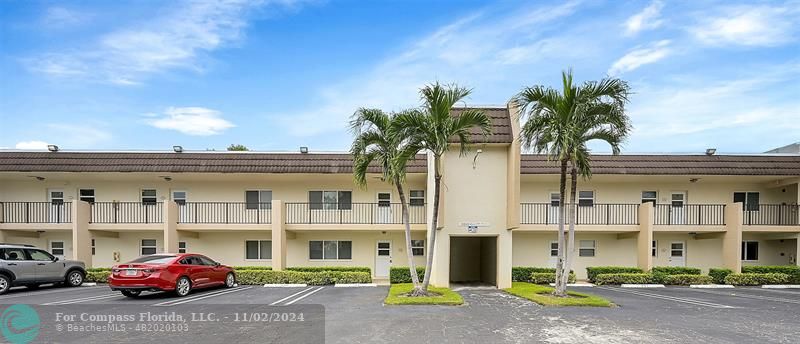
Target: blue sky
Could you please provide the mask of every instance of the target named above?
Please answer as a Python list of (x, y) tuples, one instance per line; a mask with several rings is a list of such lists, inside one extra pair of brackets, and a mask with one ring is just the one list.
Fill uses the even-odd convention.
[[(453, 82), (473, 88), (468, 105), (502, 105), (525, 85), (558, 85), (561, 70), (572, 67), (578, 80), (595, 80), (610, 75), (629, 80), (635, 93), (628, 108), (635, 129), (622, 152), (699, 152), (714, 146), (721, 152), (760, 152), (800, 140), (800, 25), (800, 2), (666, 1), (500, 1), (300, 1), (85, 1), (69, 2), (0, 0), (0, 147), (30, 149), (53, 143), (65, 149), (169, 149), (176, 144), (192, 150), (223, 149), (231, 143), (243, 144), (254, 150), (278, 151), (307, 146), (316, 151), (347, 150), (350, 140), (345, 121), (360, 106), (396, 110), (418, 105), (418, 89), (430, 81)], [(595, 145), (595, 151), (609, 151), (602, 145)]]

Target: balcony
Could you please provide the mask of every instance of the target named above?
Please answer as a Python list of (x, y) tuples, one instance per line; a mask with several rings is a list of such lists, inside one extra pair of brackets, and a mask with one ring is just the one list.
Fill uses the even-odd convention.
[(90, 204), (90, 211), (89, 222), (96, 224), (154, 224), (163, 223), (163, 202), (154, 203), (132, 202), (95, 202)]
[(745, 207), (743, 213), (743, 225), (754, 226), (796, 226), (800, 224), (800, 205), (772, 204), (760, 204), (756, 207), (750, 206)]
[(183, 204), (178, 204), (178, 223), (185, 224), (270, 224), (272, 219), (272, 203), (266, 203), (224, 202), (187, 202)]
[[(591, 206), (575, 206), (577, 225), (639, 225), (638, 212), (639, 204), (594, 204)], [(541, 225), (558, 224), (560, 215), (558, 206), (554, 206), (549, 203), (522, 203), (520, 208), (521, 218), (521, 224)], [(565, 211), (569, 214), (569, 207)]]
[(702, 226), (706, 225), (713, 226), (725, 226), (725, 204), (684, 204), (680, 205), (664, 204), (656, 204), (654, 210), (654, 225), (665, 225), (672, 226), (689, 225)]
[(71, 223), (72, 211), (71, 213), (72, 206), (71, 202), (0, 202), (0, 223), (29, 224), (54, 224)]
[[(392, 224), (403, 224), (401, 203), (353, 203), (342, 206), (334, 203), (286, 203), (286, 224), (293, 224)], [(426, 207), (422, 205), (409, 205), (409, 216), (410, 224), (426, 224)]]

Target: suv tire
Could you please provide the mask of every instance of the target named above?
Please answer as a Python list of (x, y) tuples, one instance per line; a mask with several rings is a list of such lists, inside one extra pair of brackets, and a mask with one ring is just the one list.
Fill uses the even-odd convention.
[(77, 287), (83, 284), (85, 277), (83, 273), (81, 271), (77, 270), (72, 270), (67, 273), (65, 280), (65, 285), (69, 287)]
[(4, 274), (0, 274), (0, 295), (4, 294), (10, 289), (12, 282), (11, 278)]

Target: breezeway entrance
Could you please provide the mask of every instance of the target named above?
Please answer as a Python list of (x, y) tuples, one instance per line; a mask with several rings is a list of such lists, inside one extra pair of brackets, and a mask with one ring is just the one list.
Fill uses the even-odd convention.
[(449, 274), (451, 283), (480, 283), (484, 284), (497, 285), (497, 237), (450, 237), (450, 267)]

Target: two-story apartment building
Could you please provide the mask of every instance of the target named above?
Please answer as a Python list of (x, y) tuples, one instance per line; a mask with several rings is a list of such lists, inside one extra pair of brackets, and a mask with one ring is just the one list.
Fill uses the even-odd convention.
[[(281, 269), (290, 266), (369, 266), (377, 280), (388, 278), (389, 267), (408, 265), (399, 201), (395, 188), (381, 180), (378, 166), (364, 189), (352, 183), (352, 157), (346, 153), (177, 152), (0, 151), (0, 242), (26, 243), (44, 247), (57, 256), (80, 259), (95, 267), (109, 266), (145, 254), (188, 251), (206, 254), (228, 265), (261, 265)], [(800, 154), (694, 155), (594, 155), (592, 179), (579, 182), (574, 270), (583, 279), (586, 266), (615, 265), (650, 267), (663, 265), (740, 268), (742, 264), (781, 265), (798, 264), (800, 228)], [(433, 283), (444, 287), (453, 282), (481, 281), (503, 287), (511, 286), (511, 266), (552, 266), (557, 249), (558, 168), (542, 156), (521, 153), (515, 108), (483, 108), (493, 119), (494, 131), (490, 137), (472, 136), (478, 144), (464, 157), (455, 149), (443, 157), (444, 176), (433, 268)], [(415, 264), (422, 265), (429, 249), (432, 191), (431, 156), (421, 155), (409, 165), (406, 187), (409, 202)]]

